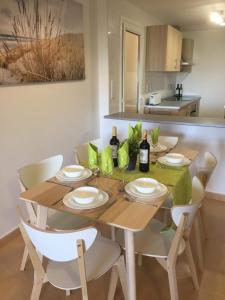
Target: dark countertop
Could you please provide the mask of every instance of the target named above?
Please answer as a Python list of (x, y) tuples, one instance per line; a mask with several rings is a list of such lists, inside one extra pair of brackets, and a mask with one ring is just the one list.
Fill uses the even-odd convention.
[(183, 125), (194, 126), (215, 127), (221, 128), (225, 128), (225, 119), (219, 118), (213, 118), (191, 117), (176, 116), (164, 115), (159, 115), (143, 114), (128, 112), (120, 112), (114, 114), (108, 115), (103, 118), (108, 119), (125, 120), (130, 121), (139, 121), (152, 123), (171, 124)]
[(157, 109), (173, 109), (178, 110), (197, 101), (200, 101), (201, 97), (199, 96), (184, 96), (179, 100), (177, 100), (176, 97), (170, 97), (162, 99), (162, 101), (160, 104), (156, 105), (145, 105), (145, 108)]

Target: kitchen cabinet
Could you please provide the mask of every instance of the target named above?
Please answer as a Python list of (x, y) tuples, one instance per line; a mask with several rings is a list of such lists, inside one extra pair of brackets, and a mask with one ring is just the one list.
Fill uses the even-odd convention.
[(147, 26), (146, 57), (146, 71), (164, 71), (171, 72), (180, 71), (181, 58), (182, 42), (182, 33), (171, 25), (158, 25), (154, 26)]
[(188, 39), (186, 38), (182, 40), (182, 44), (181, 61), (181, 72), (185, 72), (189, 73), (192, 71), (193, 61), (194, 44), (194, 40), (192, 39)]

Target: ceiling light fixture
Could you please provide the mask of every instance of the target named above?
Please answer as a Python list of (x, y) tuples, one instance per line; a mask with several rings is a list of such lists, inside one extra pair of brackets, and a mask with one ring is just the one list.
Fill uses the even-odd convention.
[(221, 12), (212, 12), (210, 16), (211, 23), (212, 22), (216, 24), (221, 26), (225, 26), (225, 20), (224, 11), (219, 11)]

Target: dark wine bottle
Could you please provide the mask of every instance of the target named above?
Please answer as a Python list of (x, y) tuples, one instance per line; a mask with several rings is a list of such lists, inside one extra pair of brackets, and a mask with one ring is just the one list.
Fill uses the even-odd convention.
[(149, 170), (149, 161), (150, 149), (150, 145), (147, 140), (147, 132), (148, 131), (144, 130), (143, 135), (143, 140), (140, 145), (140, 155), (139, 170), (142, 172), (148, 172)]
[(179, 97), (182, 98), (183, 92), (183, 86), (184, 85), (180, 84), (179, 93)]
[(178, 83), (176, 88), (175, 95), (178, 100), (180, 97), (180, 87)]
[(117, 137), (117, 129), (118, 128), (114, 127), (112, 129), (112, 137), (110, 141), (110, 145), (112, 149), (112, 156), (114, 164), (114, 167), (117, 167), (118, 165), (118, 155), (119, 141)]

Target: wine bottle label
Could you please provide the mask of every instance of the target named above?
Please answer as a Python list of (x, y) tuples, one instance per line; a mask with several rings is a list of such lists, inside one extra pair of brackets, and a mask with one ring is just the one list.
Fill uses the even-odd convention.
[(140, 163), (145, 164), (149, 163), (148, 162), (148, 157), (149, 151), (146, 149), (140, 149)]
[(115, 158), (117, 158), (117, 149), (118, 149), (117, 145), (110, 145), (112, 150), (112, 156), (113, 160)]

